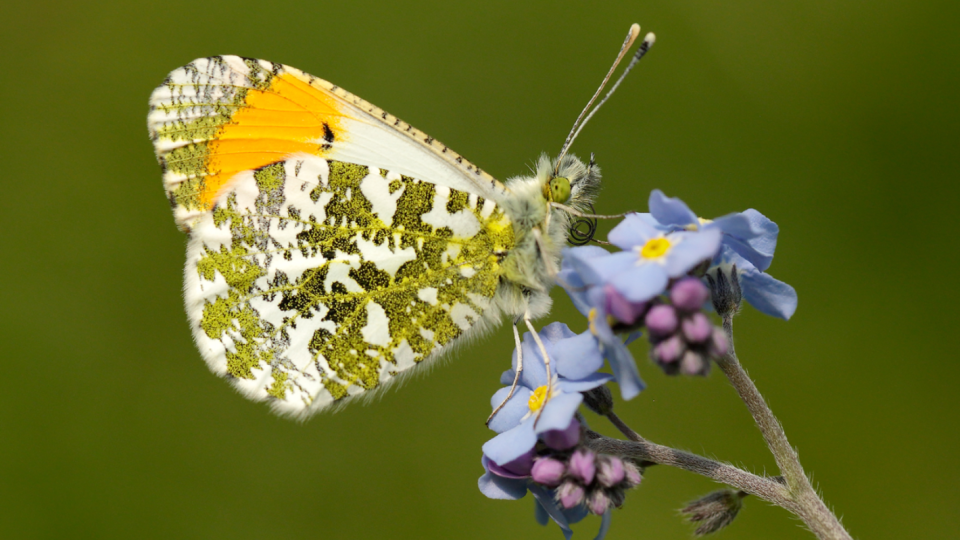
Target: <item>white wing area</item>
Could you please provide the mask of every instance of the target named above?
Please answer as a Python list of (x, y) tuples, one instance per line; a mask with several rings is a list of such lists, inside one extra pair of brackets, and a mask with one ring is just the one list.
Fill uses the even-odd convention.
[[(260, 170), (241, 173), (217, 201), (215, 210), (200, 216), (190, 233), (185, 272), (185, 306), (199, 351), (215, 374), (228, 377), (249, 399), (270, 401), (279, 413), (302, 417), (373, 389), (381, 389), (395, 377), (483, 329), (491, 327), (499, 320), (498, 310), (491, 306), (498, 278), (495, 270), (497, 248), (488, 237), (491, 222), (503, 227), (509, 223), (491, 200), (480, 202), (476, 195), (461, 194), (462, 208), (449, 206), (457, 192), (377, 168), (357, 167), (302, 154)], [(432, 193), (411, 221), (412, 194)], [(430, 258), (441, 246), (446, 249), (440, 257)], [(440, 229), (452, 232), (434, 236)]]

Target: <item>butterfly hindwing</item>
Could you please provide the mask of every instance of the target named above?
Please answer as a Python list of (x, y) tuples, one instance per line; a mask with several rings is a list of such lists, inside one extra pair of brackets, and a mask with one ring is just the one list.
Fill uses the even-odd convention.
[(486, 324), (482, 319), (497, 291), (500, 259), (513, 247), (513, 228), (496, 204), (477, 196), (377, 168), (300, 154), (239, 175), (191, 229), (185, 277), (187, 311), (200, 349), (213, 370), (229, 377), (251, 398), (273, 400), (281, 412), (302, 415), (376, 388)]

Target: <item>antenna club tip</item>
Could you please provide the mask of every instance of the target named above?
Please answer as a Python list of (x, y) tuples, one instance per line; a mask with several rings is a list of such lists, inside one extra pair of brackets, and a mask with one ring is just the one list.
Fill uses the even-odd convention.
[(644, 38), (644, 42), (648, 43), (649, 46), (651, 46), (655, 43), (656, 39), (656, 35), (652, 32), (648, 32)]
[(637, 23), (633, 23), (630, 28), (628, 33), (635, 39), (639, 35), (641, 28), (639, 24)]

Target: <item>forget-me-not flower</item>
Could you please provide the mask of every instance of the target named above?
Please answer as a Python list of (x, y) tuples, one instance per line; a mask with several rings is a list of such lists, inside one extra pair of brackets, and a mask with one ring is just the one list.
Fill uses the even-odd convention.
[(710, 220), (700, 218), (680, 199), (667, 197), (659, 190), (655, 190), (650, 195), (649, 204), (650, 214), (641, 216), (648, 224), (663, 231), (696, 230), (704, 232), (714, 230), (722, 232), (722, 246), (713, 259), (709, 273), (719, 271), (729, 276), (734, 264), (743, 296), (750, 304), (763, 313), (788, 320), (797, 308), (797, 295), (793, 287), (772, 277), (765, 273), (771, 264), (776, 246), (779, 229), (775, 223), (756, 210), (751, 209)]
[[(611, 375), (596, 372), (603, 366), (603, 358), (592, 335), (588, 332), (576, 335), (563, 323), (555, 322), (543, 328), (539, 334), (550, 360), (552, 381), (548, 381), (543, 357), (531, 334), (526, 332), (522, 344), (523, 366), (516, 391), (492, 418), (488, 426), (499, 434), (483, 445), (483, 452), (494, 464), (501, 465), (514, 461), (531, 450), (539, 438), (551, 432), (564, 432), (571, 428), (578, 408), (583, 398), (580, 392), (593, 389), (612, 379)], [(510, 391), (517, 370), (517, 354), (514, 350), (513, 368), (503, 373), (500, 383), (507, 385), (496, 392), (490, 400), (493, 407), (503, 403)]]

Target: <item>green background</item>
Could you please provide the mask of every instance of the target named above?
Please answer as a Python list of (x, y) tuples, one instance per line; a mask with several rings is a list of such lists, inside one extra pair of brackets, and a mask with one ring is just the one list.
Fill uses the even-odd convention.
[[(557, 529), (534, 524), (532, 501), (488, 501), (476, 489), (488, 402), (513, 348), (507, 327), (379, 401), (299, 423), (277, 418), (209, 373), (193, 346), (180, 302), (184, 237), (173, 224), (145, 126), (148, 96), (170, 71), (197, 57), (233, 53), (287, 63), (339, 84), (435, 136), (500, 179), (525, 172), (541, 151), (556, 153), (573, 120), (603, 75), (631, 22), (658, 33), (657, 45), (580, 137), (573, 151), (596, 154), (605, 179), (598, 212), (645, 209), (648, 192), (657, 186), (709, 217), (754, 206), (781, 225), (780, 244), (771, 274), (795, 286), (801, 298), (796, 316), (787, 323), (746, 308), (737, 323), (740, 357), (781, 419), (805, 466), (856, 538), (955, 538), (960, 497), (958, 449), (956, 218), (960, 124), (957, 2), (799, 0), (728, 2), (662, 0), (646, 2), (253, 2), (37, 2), (5, 4), (0, 15), (2, 142), (0, 344), (0, 538), (560, 538)], [(649, 389), (617, 411), (651, 440), (771, 473), (776, 467), (743, 406), (718, 370), (706, 379), (667, 378), (646, 360), (642, 342), (634, 348)], [(716, 487), (711, 481), (680, 471), (656, 466), (616, 514), (610, 538), (688, 539), (691, 530), (674, 510)], [(787, 512), (750, 498), (722, 539), (812, 539)], [(551, 317), (585, 328), (562, 293)], [(577, 528), (579, 538), (592, 537), (599, 520), (591, 517)]]

